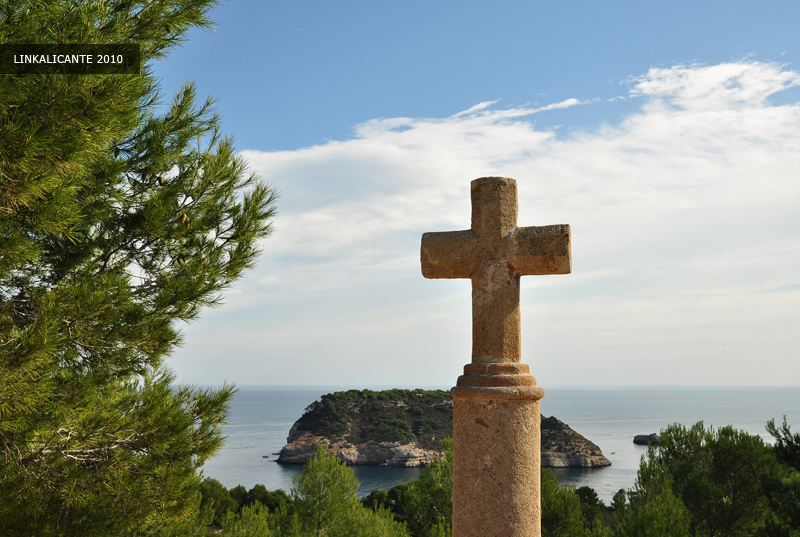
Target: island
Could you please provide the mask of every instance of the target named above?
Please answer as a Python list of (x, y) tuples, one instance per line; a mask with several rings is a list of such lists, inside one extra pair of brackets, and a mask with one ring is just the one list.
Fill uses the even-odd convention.
[[(302, 464), (315, 453), (317, 443), (321, 441), (328, 452), (337, 456), (348, 465), (367, 465), (412, 467), (425, 465), (438, 456), (442, 446), (442, 439), (453, 436), (453, 400), (448, 391), (391, 389), (382, 391), (352, 390), (327, 394), (307, 407), (304, 413), (293, 425), (277, 460), (281, 464)], [(554, 417), (541, 419), (542, 446), (541, 455), (542, 467), (574, 467), (587, 468), (610, 466), (610, 462), (597, 446)]]

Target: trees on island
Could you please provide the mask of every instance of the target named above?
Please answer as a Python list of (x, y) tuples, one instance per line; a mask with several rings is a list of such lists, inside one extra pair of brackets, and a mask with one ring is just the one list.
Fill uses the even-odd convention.
[(11, 0), (0, 4), (0, 43), (134, 43), (142, 47), (142, 75), (0, 75), (0, 534), (12, 536), (191, 535), (203, 530), (197, 469), (221, 446), (220, 424), (225, 418), (232, 389), (208, 390), (177, 385), (163, 361), (181, 341), (178, 323), (196, 318), (203, 307), (219, 304), (222, 291), (253, 265), (259, 240), (269, 234), (276, 192), (246, 171), (245, 163), (234, 155), (231, 140), (222, 136), (210, 101), (196, 104), (194, 86), (186, 85), (163, 113), (157, 112), (158, 86), (147, 63), (168, 53), (192, 27), (208, 28), (211, 0), (122, 0), (95, 2)]

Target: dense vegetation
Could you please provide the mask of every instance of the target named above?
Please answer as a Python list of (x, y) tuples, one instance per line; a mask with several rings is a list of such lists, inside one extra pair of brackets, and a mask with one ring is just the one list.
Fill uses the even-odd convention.
[(452, 413), (453, 403), (449, 392), (441, 390), (414, 390), (393, 389), (376, 392), (371, 390), (352, 390), (327, 394), (307, 407), (306, 411), (296, 424), (295, 433), (313, 431), (334, 441), (344, 440), (352, 444), (391, 442), (400, 441), (405, 443), (416, 442), (418, 446), (427, 449), (441, 449), (443, 439), (452, 436)]
[(269, 234), (276, 192), (246, 171), (246, 164), (235, 156), (231, 141), (219, 133), (220, 122), (209, 102), (195, 104), (195, 88), (189, 84), (160, 112), (157, 83), (148, 66), (182, 41), (191, 28), (208, 28), (212, 0), (6, 0), (0, 3), (0, 44), (133, 44), (141, 46), (142, 74), (82, 75), (60, 74), (0, 75), (0, 536), (189, 535), (202, 529), (198, 468), (222, 446), (221, 428), (233, 389), (208, 390), (176, 385), (164, 361), (181, 342), (180, 324), (196, 318), (203, 307), (220, 304), (221, 292), (253, 265), (260, 240)]
[(206, 529), (209, 536), (221, 533), (224, 537), (304, 537), (317, 536), (338, 537), (409, 537), (405, 524), (397, 521), (389, 510), (381, 507), (367, 508), (356, 496), (359, 484), (351, 470), (335, 457), (325, 453), (323, 446), (319, 443), (316, 455), (305, 464), (302, 473), (295, 476), (291, 495), (281, 490), (270, 492), (259, 484), (247, 491), (241, 485), (228, 491), (216, 480), (207, 479), (202, 483), (203, 505), (212, 518), (212, 524)]
[[(759, 437), (727, 427), (714, 430), (699, 423), (690, 428), (675, 424), (662, 431), (660, 446), (651, 447), (641, 463), (635, 486), (630, 492), (616, 494), (610, 507), (603, 503), (592, 488), (559, 485), (552, 470), (542, 470), (542, 536), (552, 537), (800, 537), (800, 435), (792, 434), (787, 423), (777, 427), (772, 421), (766, 427), (776, 440), (774, 446), (767, 445)], [(409, 535), (415, 537), (440, 537), (449, 535), (452, 515), (452, 445), (446, 440), (444, 456), (426, 468), (420, 478), (385, 490), (374, 490), (357, 504), (355, 497), (356, 484), (350, 470), (320, 447), (315, 458), (307, 464), (290, 495), (281, 491), (269, 492), (258, 485), (249, 492), (238, 486), (228, 493), (220, 484), (207, 479), (203, 504), (215, 507), (215, 516), (224, 536), (292, 536)]]

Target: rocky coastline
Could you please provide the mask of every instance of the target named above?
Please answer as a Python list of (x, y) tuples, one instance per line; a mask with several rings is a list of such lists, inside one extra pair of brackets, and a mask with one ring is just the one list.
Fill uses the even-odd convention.
[(279, 455), (277, 462), (281, 464), (304, 464), (315, 452), (317, 443), (322, 441), (326, 448), (327, 452), (335, 455), (348, 465), (390, 466), (403, 467), (417, 467), (426, 465), (439, 454), (438, 450), (420, 448), (416, 443), (384, 442), (377, 444), (366, 443), (355, 445), (340, 441), (332, 441), (326, 437), (304, 433), (293, 441), (285, 445)]
[(611, 462), (605, 457), (599, 447), (556, 418), (552, 416), (547, 418), (542, 417), (541, 424), (541, 436), (542, 440), (541, 453), (542, 467), (555, 468), (593, 468), (610, 466)]

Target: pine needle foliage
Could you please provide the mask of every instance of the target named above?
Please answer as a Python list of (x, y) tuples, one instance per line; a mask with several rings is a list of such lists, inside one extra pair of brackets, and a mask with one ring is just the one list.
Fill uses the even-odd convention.
[(196, 319), (203, 307), (220, 305), (222, 291), (254, 265), (260, 240), (270, 235), (277, 193), (247, 170), (246, 162), (235, 156), (231, 139), (223, 136), (210, 99), (197, 104), (194, 85), (186, 85), (163, 112), (156, 108), (161, 98), (149, 64), (183, 42), (190, 27), (210, 28), (211, 0), (147, 0), (65, 1), (10, 0), (0, 3), (0, 44), (136, 43), (141, 46), (143, 62), (141, 75), (0, 75), (0, 535), (190, 535), (199, 524), (198, 468), (221, 446), (221, 429), (234, 388), (208, 390), (176, 385), (163, 360), (182, 342), (178, 322)]
[(359, 487), (359, 483), (352, 470), (336, 457), (326, 453), (324, 446), (320, 441), (314, 456), (307, 461), (301, 474), (294, 475), (293, 481), (292, 498), (296, 512), (279, 513), (277, 518), (284, 518), (278, 525), (282, 528), (280, 535), (306, 537), (410, 537), (404, 524), (397, 523), (389, 510), (377, 506), (374, 510), (364, 506), (356, 496)]

